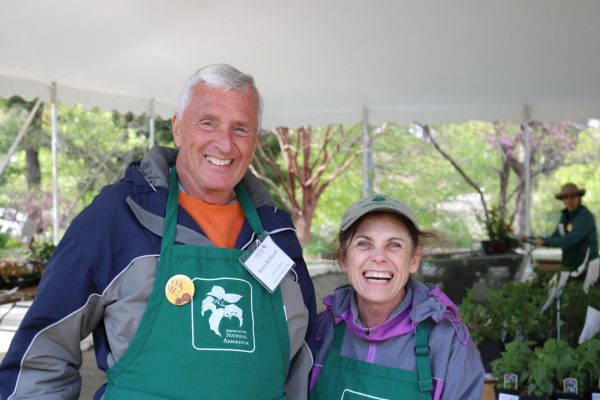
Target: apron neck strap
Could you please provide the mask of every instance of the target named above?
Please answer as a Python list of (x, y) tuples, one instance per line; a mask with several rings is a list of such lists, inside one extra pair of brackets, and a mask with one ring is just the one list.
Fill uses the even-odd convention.
[(264, 232), (264, 228), (261, 222), (255, 207), (247, 191), (242, 183), (238, 183), (234, 189), (236, 195), (241, 205), (247, 219), (253, 231), (258, 235), (262, 234)]
[(432, 321), (428, 318), (418, 324), (415, 338), (416, 344), (414, 351), (415, 351), (418, 385), (420, 392), (431, 392), (433, 389), (432, 377), (430, 359), (430, 348), (428, 344), (430, 326)]
[[(177, 223), (178, 201), (179, 186), (178, 185), (178, 175), (175, 165), (170, 170), (170, 175), (169, 192), (163, 232), (163, 237), (161, 247), (161, 251), (174, 243), (175, 239)], [(240, 182), (234, 189), (238, 199), (253, 231), (258, 235), (263, 233), (264, 229), (257, 212), (247, 191)]]
[(333, 343), (332, 342), (331, 348), (334, 352), (334, 354), (340, 354), (342, 344), (345, 331), (346, 324), (343, 321), (341, 322), (335, 326), (335, 331)]

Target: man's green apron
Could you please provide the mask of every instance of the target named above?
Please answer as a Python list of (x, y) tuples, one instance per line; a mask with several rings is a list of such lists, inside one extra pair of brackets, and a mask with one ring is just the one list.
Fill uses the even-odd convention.
[[(108, 383), (105, 399), (285, 399), (284, 386), (290, 363), (289, 337), (280, 288), (271, 294), (243, 267), (239, 260), (242, 250), (174, 244), (178, 206), (178, 183), (174, 167), (171, 172), (171, 180), (160, 256), (153, 290), (136, 334), (123, 356), (107, 372)], [(192, 279), (195, 289), (191, 302), (180, 306), (169, 303), (165, 295), (165, 286), (170, 277), (180, 273)], [(261, 234), (263, 228), (257, 213), (245, 189), (240, 184), (234, 189), (254, 233)]]
[(387, 367), (345, 357), (340, 354), (342, 344), (345, 331), (345, 323), (342, 322), (336, 326), (334, 339), (321, 373), (313, 390), (310, 395), (310, 399), (342, 400), (391, 400), (395, 399), (410, 400), (432, 400), (431, 392), (433, 388), (428, 345), (429, 320), (419, 324), (417, 328), (415, 352), (416, 358), (416, 371), (404, 370)]

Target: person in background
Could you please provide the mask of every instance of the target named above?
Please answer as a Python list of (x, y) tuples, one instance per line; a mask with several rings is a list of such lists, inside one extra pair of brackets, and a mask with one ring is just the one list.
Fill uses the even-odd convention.
[(0, 367), (0, 398), (78, 399), (80, 391), (81, 340), (92, 333), (98, 367), (107, 372), (107, 383), (96, 392), (95, 399), (306, 399), (308, 394), (308, 374), (313, 360), (305, 339), (316, 316), (314, 291), (289, 214), (276, 207), (270, 195), (248, 169), (259, 138), (262, 103), (252, 77), (226, 64), (212, 64), (195, 72), (184, 86), (173, 121), (173, 139), (179, 150), (155, 146), (141, 161), (130, 164), (121, 182), (105, 187), (92, 203), (75, 218), (50, 259), (32, 305), (23, 320)]
[(578, 188), (576, 184), (568, 182), (562, 186), (560, 192), (555, 194), (555, 198), (563, 202), (564, 207), (561, 211), (559, 222), (551, 235), (546, 237), (530, 237), (529, 241), (537, 246), (557, 247), (562, 249), (562, 258), (561, 263), (563, 268), (571, 272), (571, 277), (580, 277), (587, 267), (588, 271), (583, 288), (586, 292), (590, 285), (596, 281), (598, 276), (599, 260), (597, 230), (595, 219), (592, 213), (582, 203), (582, 198), (587, 190)]
[(311, 399), (338, 399), (347, 396), (376, 399), (410, 399), (481, 400), (485, 372), (479, 354), (470, 337), (466, 326), (460, 321), (458, 308), (434, 285), (423, 284), (410, 277), (417, 272), (423, 251), (421, 241), (432, 234), (420, 230), (415, 215), (407, 204), (381, 194), (374, 194), (354, 203), (344, 212), (339, 233), (338, 261), (341, 270), (347, 272), (350, 287), (342, 287), (324, 299), (326, 310), (318, 316), (317, 349), (311, 377)]

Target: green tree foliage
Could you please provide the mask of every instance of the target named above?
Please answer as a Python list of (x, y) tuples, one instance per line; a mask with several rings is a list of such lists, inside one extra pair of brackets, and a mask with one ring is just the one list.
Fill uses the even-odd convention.
[[(312, 222), (319, 200), (328, 187), (350, 167), (354, 161), (363, 151), (361, 125), (347, 127), (340, 125), (330, 125), (323, 128), (314, 128), (310, 126), (304, 126), (294, 130), (286, 127), (279, 127), (268, 133), (263, 134), (257, 148), (257, 154), (251, 166), (253, 172), (273, 190), (277, 198), (291, 214), (296, 224), (296, 233), (301, 244), (306, 245), (310, 242)], [(378, 135), (380, 131), (376, 131), (374, 136)]]
[[(470, 187), (436, 151), (426, 139), (421, 127), (414, 125), (390, 127), (390, 132), (377, 142), (375, 151), (376, 163), (376, 189), (404, 200), (413, 207), (422, 226), (439, 232), (445, 240), (441, 245), (471, 247), (473, 233), (482, 231), (475, 217), (479, 204)], [(462, 163), (464, 168), (472, 172), (473, 179), (484, 182), (492, 181), (495, 175), (494, 168), (499, 164), (499, 156), (486, 141), (482, 122), (470, 122), (465, 124), (435, 126), (437, 139)]]
[[(148, 148), (148, 121), (146, 117), (84, 108), (80, 105), (58, 105), (58, 152), (57, 159), (59, 194), (59, 217), (63, 230), (75, 215), (92, 200), (103, 186), (121, 179), (125, 167), (133, 160), (141, 158)], [(26, 178), (26, 154), (27, 142), (19, 146), (10, 163), (0, 178), (0, 207), (3, 211), (3, 219), (17, 220), (28, 214), (33, 207), (44, 210), (38, 225), (39, 230), (47, 239), (51, 233), (52, 182), (51, 129), (49, 107), (45, 107), (41, 117), (26, 135), (28, 141), (36, 141), (40, 166), (40, 182), (38, 191), (29, 190)], [(16, 136), (26, 116), (27, 107), (15, 108), (16, 101), (0, 101), (0, 154), (5, 154)], [(156, 118), (156, 140), (162, 144), (172, 145), (170, 135), (170, 121)]]

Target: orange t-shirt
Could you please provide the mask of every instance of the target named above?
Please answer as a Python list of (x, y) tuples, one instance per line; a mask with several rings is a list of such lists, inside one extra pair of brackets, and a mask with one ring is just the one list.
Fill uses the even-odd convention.
[(205, 234), (217, 247), (224, 248), (235, 248), (235, 244), (245, 220), (245, 215), (239, 201), (226, 205), (214, 205), (195, 198), (179, 190), (178, 202), (202, 229)]

